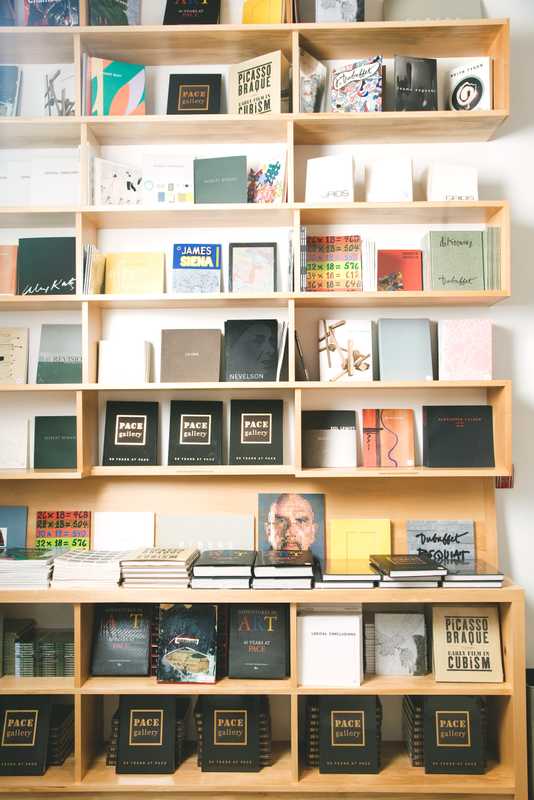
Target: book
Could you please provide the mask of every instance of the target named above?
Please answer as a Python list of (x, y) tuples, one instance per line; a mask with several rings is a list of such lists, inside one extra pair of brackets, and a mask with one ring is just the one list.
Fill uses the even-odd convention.
[(302, 433), (302, 468), (349, 468), (357, 466), (356, 411), (302, 411), (301, 421)]
[(194, 160), (194, 199), (196, 204), (203, 203), (247, 203), (247, 161), (246, 156), (228, 156), (216, 158), (198, 158)]
[(103, 205), (138, 205), (143, 202), (142, 185), (142, 173), (138, 168), (94, 156), (92, 163), (93, 202), (96, 206)]
[(197, 589), (250, 589), (251, 579), (250, 577), (198, 577), (192, 576), (190, 583), (190, 589)]
[(89, 0), (89, 25), (113, 26), (120, 25), (139, 25), (141, 21), (140, 4), (140, 0), (111, 0), (104, 3), (99, 0)]
[(27, 523), (28, 510), (27, 506), (18, 506), (0, 505), (0, 548), (22, 548), (26, 546)]
[(216, 329), (161, 330), (161, 357), (160, 382), (218, 382), (220, 378), (221, 346), (221, 331)]
[(155, 402), (115, 401), (107, 401), (102, 466), (133, 465), (156, 465), (158, 461), (158, 437), (159, 403)]
[[(177, 767), (182, 763), (188, 754), (188, 748), (185, 739), (186, 733), (185, 724), (185, 720), (189, 707), (189, 698), (185, 697), (173, 697), (176, 720), (175, 727), (171, 734), (171, 740), (173, 741), (175, 749), (174, 753), (175, 765)], [(120, 730), (120, 710), (118, 707), (111, 720), (111, 736), (107, 744), (106, 753), (106, 766), (117, 766), (119, 734)], [(154, 751), (151, 749), (148, 762), (142, 759), (141, 767), (146, 766), (150, 766), (151, 759), (154, 758)], [(157, 729), (161, 720), (159, 715), (152, 721), (156, 724), (153, 726)], [(135, 702), (134, 697), (128, 698), (129, 701)], [(163, 762), (158, 764), (159, 767), (163, 766)], [(135, 724), (136, 717), (132, 720)], [(167, 703), (165, 703), (165, 710), (167, 707)], [(132, 767), (136, 764), (133, 761)], [(166, 758), (166, 752), (163, 757)]]
[(276, 591), (295, 590), (305, 590), (312, 589), (313, 585), (313, 581), (312, 577), (306, 578), (297, 577), (293, 578), (285, 578), (283, 573), (271, 578), (254, 577), (250, 588), (258, 590), (272, 590)]
[(282, 0), (244, 0), (242, 8), (242, 24), (280, 24), (286, 21), (285, 17), (286, 5)]
[(168, 152), (161, 153), (144, 153), (142, 161), (142, 201), (144, 205), (158, 207), (162, 204), (171, 205), (193, 204), (195, 200), (194, 177), (194, 159), (190, 156), (185, 156)]
[(230, 678), (271, 680), (287, 678), (289, 674), (289, 616), (287, 604), (260, 605), (241, 605), (231, 604), (229, 620), (229, 665), (228, 674)]
[(484, 17), (481, 0), (449, 0), (445, 3), (441, 0), (384, 0), (384, 20), (389, 21), (440, 19), (466, 19), (473, 20)]
[(176, 771), (176, 708), (177, 698), (172, 696), (166, 697), (161, 695), (133, 696), (121, 695), (119, 701), (119, 726), (116, 769), (116, 774), (170, 774)]
[(375, 674), (380, 675), (408, 675), (419, 676), (427, 674), (428, 670), (427, 655), (427, 640), (424, 613), (378, 613), (374, 615), (375, 625)]
[(277, 290), (277, 243), (229, 243), (229, 290), (234, 293), (255, 293), (259, 292), (272, 293)]
[(165, 277), (165, 255), (161, 252), (123, 252), (119, 253), (110, 253), (106, 256), (105, 289), (105, 294), (136, 294), (163, 293)]
[(231, 549), (229, 550), (212, 550), (204, 551), (193, 567), (193, 575), (196, 577), (250, 577), (253, 573), (253, 567), (256, 557), (256, 550), (239, 550)]
[(24, 0), (24, 26), (43, 26), (47, 27), (66, 26), (77, 26), (80, 24), (79, 15), (79, 0)]
[(74, 116), (75, 112), (75, 82), (74, 67), (67, 65), (66, 69), (59, 67), (49, 73), (45, 72), (44, 110), (46, 115), (50, 117), (59, 117)]
[(438, 346), (439, 380), (491, 380), (493, 376), (493, 327), (491, 321), (487, 319), (472, 319), (438, 320)]
[(27, 328), (2, 327), (0, 330), (0, 385), (21, 385), (27, 383), (28, 371), (28, 355), (29, 333)]
[(0, 775), (43, 775), (46, 770), (51, 707), (51, 698), (47, 696), (24, 696), (12, 695), (0, 697), (0, 723), (2, 734), (0, 741)]
[(404, 157), (390, 158), (375, 159), (365, 166), (365, 189), (367, 202), (413, 202), (413, 163), (411, 158)]
[(502, 584), (504, 578), (504, 574), (494, 566), (481, 559), (476, 559), (473, 555), (462, 561), (455, 561), (447, 564), (447, 574), (444, 578), (444, 583), (455, 585), (462, 584), (466, 584), (472, 581), (482, 585), (489, 585), (498, 582)]
[(215, 683), (217, 678), (224, 670), (221, 653), (222, 641), (218, 643), (218, 636), (224, 631), (222, 607), (211, 604), (200, 604), (188, 605), (176, 603), (161, 606), (159, 637), (159, 653), (157, 673), (157, 682), (178, 683)]
[(437, 84), (437, 59), (426, 58), (406, 57), (396, 55), (394, 59), (394, 75), (395, 111), (438, 111)]
[(433, 370), (430, 321), (426, 319), (388, 319), (378, 319), (379, 372), (381, 381), (416, 381), (433, 380), (434, 375)]
[(167, 514), (156, 514), (156, 546), (161, 547), (197, 547), (202, 551), (210, 549), (254, 549), (254, 513), (231, 514), (227, 513), (197, 513)]
[[(378, 112), (382, 111), (383, 93), (383, 57), (378, 55), (350, 62), (340, 67), (332, 68), (330, 80), (330, 105), (329, 110), (333, 112), (349, 113)], [(326, 4), (326, 0), (316, 0), (322, 2)]]
[(75, 469), (77, 465), (77, 421), (76, 416), (36, 416), (34, 434), (34, 469)]
[(427, 169), (426, 196), (428, 201), (440, 202), (445, 201), (478, 201), (479, 197), (478, 184), (478, 168), (460, 165), (437, 163), (431, 163)]
[(368, 557), (359, 559), (348, 558), (346, 559), (332, 559), (328, 557), (322, 571), (321, 580), (325, 583), (332, 583), (351, 582), (355, 584), (356, 588), (360, 584), (366, 583), (375, 584), (380, 581), (380, 576), (370, 567)]
[(72, 154), (63, 158), (58, 156), (33, 158), (30, 163), (29, 205), (53, 206), (80, 205), (80, 159), (78, 154), (75, 150)]
[(325, 97), (327, 74), (327, 68), (325, 64), (315, 58), (300, 47), (300, 113), (313, 113), (322, 111)]
[[(150, 546), (125, 554), (121, 561), (121, 567), (124, 588), (158, 588), (165, 586), (180, 588), (188, 588), (193, 565), (199, 556), (199, 550), (194, 548), (185, 549), (167, 548), (158, 548)], [(154, 645), (158, 638), (153, 636), (151, 642), (151, 651), (154, 655)], [(152, 619), (152, 628), (155, 623), (159, 624), (159, 620)]]
[(493, 411), (491, 406), (423, 406), (423, 466), (436, 468), (495, 467), (493, 431)]
[(379, 467), (415, 467), (414, 413), (412, 409), (362, 409), (362, 425), (363, 441), (362, 446), (364, 467), (374, 468)]
[(265, 552), (272, 551), (275, 558), (276, 551), (298, 552), (311, 550), (314, 558), (323, 564), (325, 553), (325, 495), (320, 493), (259, 493), (258, 498), (258, 549)]
[(38, 510), (36, 514), (34, 547), (38, 549), (71, 548), (89, 550), (91, 538), (91, 511), (84, 510), (70, 511), (58, 511)]
[(124, 339), (102, 340), (98, 342), (98, 383), (105, 384), (129, 386), (150, 383), (152, 346), (150, 342), (128, 338)]
[(333, 561), (357, 560), (362, 559), (369, 561), (370, 555), (375, 552), (387, 554), (391, 552), (391, 524), (389, 519), (359, 519), (353, 518), (339, 519), (333, 518), (330, 522), (327, 530), (326, 549), (328, 560)]
[(17, 26), (17, 15), (16, 0), (4, 0), (0, 6), (0, 27)]
[(276, 380), (276, 374), (278, 355), (278, 345), (277, 341), (278, 323), (276, 319), (267, 319), (261, 320), (249, 319), (247, 320), (226, 320), (224, 326), (224, 365), (223, 370), (224, 380), (242, 382), (248, 381), (261, 382), (270, 382)]
[(343, 235), (339, 236), (321, 235), (321, 236), (307, 236), (306, 269), (306, 282), (305, 291), (362, 291), (363, 287), (362, 276), (362, 244), (361, 237), (357, 235)]
[(373, 349), (373, 329), (370, 320), (320, 320), (318, 338), (320, 380), (328, 382), (349, 382), (372, 381), (374, 372)]
[(41, 329), (41, 335), (36, 380), (36, 384), (74, 384), (82, 382), (82, 325), (58, 325), (42, 324)]
[(163, 23), (165, 25), (190, 24), (216, 24), (219, 22), (220, 10), (220, 0), (188, 0), (184, 4), (183, 0), (167, 0), (165, 8)]
[(283, 464), (283, 400), (239, 400), (231, 399), (229, 464), (246, 466)]
[(90, 56), (89, 61), (90, 99), (91, 105), (90, 114), (94, 116), (119, 116), (142, 115), (146, 114), (145, 93), (145, 87), (146, 77), (144, 65), (135, 64)]
[(265, 550), (260, 550), (257, 552), (256, 559), (254, 566), (254, 576), (260, 578), (273, 578), (278, 579), (311, 577), (313, 574), (313, 556), (310, 550), (303, 550), (298, 548), (283, 550), (279, 549)]
[(296, 358), (295, 365), (296, 381), (309, 381), (310, 377), (304, 358), (301, 340), (297, 331), (295, 329), (295, 354)]
[(403, 739), (407, 749), (410, 761), (412, 767), (424, 767), (423, 740), (423, 708), (424, 698), (419, 696), (408, 696), (404, 695), (402, 702), (402, 731)]
[(448, 696), (428, 696), (423, 699), (424, 711), (424, 722), (423, 733), (425, 773), (450, 775), (457, 774), (483, 774), (486, 770), (487, 723), (486, 698), (474, 696)]
[(230, 64), (228, 75), (228, 113), (233, 114), (254, 115), (272, 113), (277, 114), (288, 112), (290, 108), (290, 64), (280, 49), (237, 64)]
[(285, 201), (287, 179), (286, 174), (286, 150), (285, 147), (271, 151), (267, 150), (267, 157), (247, 158), (247, 203), (262, 203), (279, 205)]
[(97, 605), (95, 617), (91, 666), (91, 674), (95, 676), (145, 676), (149, 674), (150, 641), (152, 610), (151, 605)]
[(325, 156), (307, 159), (306, 168), (305, 203), (341, 203), (354, 201), (354, 170), (352, 153), (335, 156)]
[(380, 752), (381, 742), (381, 700), (375, 696), (357, 696), (329, 695), (319, 697), (318, 732), (319, 774), (360, 774), (379, 773), (381, 764)]
[[(28, 469), (28, 461), (29, 423), (27, 418), (22, 418), (17, 417), (3, 420), (3, 425), (0, 426), (2, 446), (0, 449), (0, 469)], [(0, 359), (2, 349), (0, 344)]]
[(447, 569), (442, 565), (425, 555), (414, 554), (410, 555), (406, 554), (384, 555), (371, 554), (369, 558), (371, 566), (387, 578), (393, 579), (440, 578), (447, 573)]
[(43, 237), (19, 238), (17, 261), (17, 295), (38, 295), (75, 294), (76, 290), (75, 263), (75, 236), (66, 237)]
[(447, 606), (439, 605), (432, 608), (434, 677), (437, 682), (482, 682), (499, 683), (503, 681), (499, 611), (497, 606)]
[(407, 520), (406, 525), (408, 552), (412, 554), (427, 556), (433, 560), (448, 567), (458, 562), (462, 563), (474, 559), (476, 550), (474, 521), (470, 520)]
[(481, 291), (485, 290), (483, 236), (482, 231), (448, 231), (431, 231), (428, 235), (428, 254), (426, 274), (424, 274), (424, 288), (436, 291)]
[[(22, 547), (18, 548), (10, 548), (0, 549), (0, 579), (4, 589), (38, 589), (45, 590), (49, 588), (54, 562), (54, 555), (49, 552), (44, 552), (35, 548)], [(31, 669), (27, 672), (20, 663), (21, 652), (15, 651), (15, 669), (10, 673), (21, 676), (24, 671), (25, 676), (33, 675), (33, 664), (28, 665)]]
[(92, 548), (95, 552), (105, 550), (118, 552), (131, 550), (135, 548), (150, 547), (154, 546), (154, 513), (150, 511), (145, 512), (123, 511), (95, 511), (93, 515), (93, 525)]
[(357, 0), (350, 4), (345, 4), (339, 0), (335, 0), (333, 3), (328, 0), (316, 0), (315, 5), (315, 21), (329, 23), (364, 22), (365, 6), (365, 0)]
[[(77, 549), (67, 549), (54, 556), (53, 583), (53, 588), (116, 588), (121, 579), (121, 569), (120, 565), (121, 553), (109, 550), (93, 551), (85, 551)], [(116, 512), (116, 516), (121, 516), (120, 512)], [(95, 511), (95, 520), (98, 513)]]
[(13, 117), (18, 115), (19, 111), (19, 105), (22, 76), (22, 70), (18, 66), (4, 65), (0, 65), (0, 117)]
[(490, 111), (493, 107), (492, 62), (491, 57), (481, 57), (473, 61), (465, 63), (451, 70), (449, 74), (449, 109), (455, 111)]
[(195, 294), (217, 292), (221, 292), (222, 258), (222, 246), (218, 244), (188, 244), (174, 244), (173, 251), (172, 280), (171, 280), (172, 290), (179, 293), (190, 293)]
[(361, 605), (353, 604), (352, 608), (322, 610), (314, 612), (307, 609), (300, 609), (297, 618), (297, 651), (298, 683), (302, 686), (327, 687), (340, 687), (349, 688), (361, 685), (363, 678), (363, 629)]
[(378, 250), (377, 257), (378, 280), (377, 285), (378, 291), (421, 291), (423, 287), (422, 282), (422, 252), (418, 250)]
[(167, 110), (167, 115), (196, 114), (220, 114), (221, 98), (221, 74), (170, 74), (169, 83)]
[(168, 465), (211, 465), (223, 463), (223, 403), (219, 401), (197, 401), (171, 400), (168, 457)]
[(0, 294), (16, 294), (17, 288), (17, 261), (18, 245), (6, 245), (2, 244), (0, 247)]
[(201, 746), (199, 754), (199, 765), (203, 772), (259, 772), (264, 765), (270, 764), (270, 748), (271, 730), (268, 698), (263, 696), (237, 695), (231, 697), (217, 696), (203, 696), (198, 698), (195, 713)]

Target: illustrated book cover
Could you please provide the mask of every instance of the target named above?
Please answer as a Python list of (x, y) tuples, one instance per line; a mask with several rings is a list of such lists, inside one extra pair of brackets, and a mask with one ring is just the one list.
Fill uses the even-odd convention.
[(364, 467), (374, 468), (379, 467), (415, 467), (414, 413), (412, 409), (362, 409), (363, 461)]
[[(348, 63), (341, 67), (332, 69), (330, 81), (330, 111), (335, 112), (347, 113), (378, 112), (382, 111), (383, 93), (383, 57), (378, 55)], [(323, 2), (326, 6), (326, 0), (317, 0), (318, 3)]]

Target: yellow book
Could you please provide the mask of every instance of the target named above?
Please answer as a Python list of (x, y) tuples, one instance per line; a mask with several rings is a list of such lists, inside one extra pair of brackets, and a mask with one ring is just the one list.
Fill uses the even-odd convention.
[(242, 24), (278, 24), (284, 22), (285, 10), (285, 0), (244, 0), (242, 12)]
[(122, 295), (164, 293), (165, 263), (165, 253), (153, 252), (131, 252), (129, 253), (114, 253), (106, 255), (105, 282), (105, 293)]
[(326, 554), (329, 561), (361, 559), (368, 559), (371, 554), (382, 554), (387, 555), (391, 554), (391, 525), (389, 519), (332, 519), (330, 523), (327, 538)]

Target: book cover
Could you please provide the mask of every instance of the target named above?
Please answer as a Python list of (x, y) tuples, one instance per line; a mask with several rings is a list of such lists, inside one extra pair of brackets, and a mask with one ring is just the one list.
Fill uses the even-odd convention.
[(90, 73), (91, 115), (102, 116), (144, 115), (146, 113), (145, 92), (146, 73), (144, 65), (135, 64), (94, 57), (90, 57)]
[(363, 287), (362, 278), (362, 246), (361, 237), (357, 235), (346, 235), (336, 236), (324, 235), (316, 236), (307, 236), (306, 269), (306, 291), (362, 291)]
[(329, 561), (339, 561), (364, 559), (368, 561), (371, 554), (377, 552), (387, 554), (391, 553), (391, 524), (389, 519), (331, 519), (328, 528), (326, 544), (327, 557)]
[[(305, 197), (306, 203), (342, 203), (354, 201), (354, 170), (352, 153), (335, 156), (325, 156), (308, 159), (306, 163), (306, 176)], [(340, 243), (343, 248), (343, 240), (347, 241), (348, 237), (340, 237)], [(353, 242), (360, 238), (355, 236)], [(328, 243), (329, 237), (324, 237)], [(320, 241), (322, 237), (316, 237)]]
[(252, 570), (256, 557), (256, 550), (227, 549), (205, 550), (195, 562), (193, 569), (193, 575), (201, 577), (222, 577), (226, 576), (241, 577), (247, 577), (252, 575)]
[(164, 292), (165, 272), (165, 254), (157, 252), (123, 252), (119, 253), (110, 253), (106, 256), (105, 289), (105, 294), (147, 294)]
[(193, 203), (195, 199), (194, 192), (194, 159), (190, 156), (184, 156), (165, 152), (159, 154), (148, 153), (144, 154), (142, 162), (142, 195), (144, 204), (157, 207), (163, 204), (176, 205)]
[[(382, 111), (383, 83), (383, 57), (378, 55), (350, 62), (341, 67), (332, 69), (330, 81), (330, 111), (335, 112), (347, 113), (378, 112)], [(327, 0), (317, 0), (318, 3), (327, 4)]]
[(412, 409), (362, 409), (363, 446), (363, 457), (364, 467), (374, 468), (379, 467), (411, 467), (415, 466), (414, 414)]
[(276, 291), (277, 265), (277, 242), (271, 243), (229, 243), (229, 291), (236, 293), (271, 293)]
[(218, 24), (220, 15), (220, 0), (184, 0), (167, 0), (165, 9), (163, 25), (202, 24)]
[(95, 156), (93, 160), (93, 201), (96, 206), (103, 205), (139, 205), (143, 202), (142, 185), (142, 172), (137, 168), (104, 159)]
[(242, 18), (241, 20), (243, 24), (279, 24), (285, 22), (285, 3), (281, 0), (244, 0), (242, 10)]
[(278, 114), (289, 111), (290, 105), (290, 65), (283, 53), (279, 51), (273, 51), (261, 56), (236, 64), (230, 65), (228, 76), (228, 113), (232, 114), (255, 115), (271, 113)]
[[(413, 160), (408, 157), (387, 157), (373, 160), (365, 166), (365, 201), (374, 203), (385, 202), (413, 202)], [(395, 253), (404, 251), (391, 251)]]
[(120, 25), (139, 25), (141, 21), (140, 6), (140, 0), (108, 0), (105, 2), (102, 0), (89, 0), (89, 25), (115, 26)]
[(27, 506), (16, 506), (0, 505), (0, 548), (24, 548), (26, 544), (27, 524), (28, 510)]
[(302, 468), (348, 468), (357, 466), (356, 411), (302, 411), (301, 421), (302, 427)]
[(53, 156), (49, 157), (40, 157), (31, 159), (30, 166), (29, 202), (27, 204), (31, 206), (58, 206), (62, 207), (80, 204), (80, 160), (78, 150), (73, 150), (71, 155), (64, 157)]
[(149, 674), (150, 636), (153, 610), (151, 605), (131, 606), (124, 604), (115, 606), (97, 605), (94, 629), (91, 668), (91, 674), (95, 676), (141, 676)]
[(493, 107), (492, 60), (488, 57), (482, 57), (467, 64), (463, 64), (451, 70), (449, 76), (449, 108), (454, 111), (490, 111)]
[(312, 56), (301, 48), (300, 51), (300, 111), (303, 113), (311, 113), (322, 112), (326, 87), (327, 73), (327, 69), (326, 65)]
[(221, 346), (221, 331), (216, 329), (161, 330), (161, 359), (160, 382), (164, 383), (185, 382), (218, 382), (220, 378)]
[(4, 0), (0, 6), (0, 26), (5, 27), (17, 25), (17, 15), (16, 0)]
[(384, 0), (384, 21), (394, 21), (439, 19), (465, 19), (472, 20), (484, 17), (481, 0), (448, 0), (444, 5), (443, 0)]
[(28, 367), (28, 352), (29, 332), (27, 328), (15, 328), (8, 327), (4, 328), (0, 328), (0, 385), (21, 385), (27, 383)]
[[(29, 420), (24, 417), (9, 418), (7, 414), (6, 417), (0, 424), (0, 436), (2, 444), (0, 451), (0, 469), (28, 469)], [(0, 359), (1, 357), (1, 345), (0, 347)]]
[(351, 611), (349, 606), (341, 612), (321, 610), (314, 613), (302, 613), (297, 616), (297, 649), (298, 683), (302, 686), (327, 687), (356, 687), (361, 685), (363, 678), (363, 628), (361, 606), (354, 603)]
[(283, 464), (283, 400), (239, 400), (231, 399), (229, 464), (246, 466)]
[(194, 605), (176, 604), (160, 605), (159, 653), (157, 673), (157, 682), (178, 683), (215, 683), (218, 674), (223, 666), (218, 657), (218, 631), (220, 619), (217, 606), (212, 604), (195, 604)]
[(498, 606), (447, 606), (439, 605), (432, 608), (433, 634), (433, 658), (434, 674), (436, 682), (480, 682), (499, 683), (503, 681), (503, 672), (499, 615)]
[[(45, 73), (44, 88), (44, 109), (45, 115), (52, 117), (63, 117), (75, 115), (75, 92), (76, 94), (75, 82), (74, 65), (67, 65), (66, 68), (58, 68), (50, 73)], [(79, 175), (79, 168), (74, 175), (77, 179)]]
[(39, 549), (52, 549), (58, 547), (90, 550), (91, 534), (91, 511), (82, 510), (76, 511), (50, 511), (45, 510), (36, 512), (34, 548)]
[(474, 406), (423, 406), (423, 464), (428, 467), (459, 468), (494, 467), (493, 410), (491, 406)]
[(92, 551), (126, 551), (138, 548), (154, 547), (154, 512), (112, 511), (95, 511), (93, 516), (94, 528), (92, 539)]
[(320, 381), (333, 382), (356, 382), (373, 380), (373, 344), (372, 325), (371, 321), (361, 320), (319, 320), (318, 343), (320, 375)]
[(159, 402), (107, 401), (106, 406), (106, 415), (103, 454), (102, 464), (106, 466), (153, 465), (157, 464), (159, 414)]
[(258, 493), (258, 547), (264, 558), (269, 554), (274, 558), (278, 551), (286, 552), (311, 550), (313, 556), (323, 563), (325, 554), (325, 496), (321, 493)]
[(390, 675), (395, 676), (406, 675), (419, 676), (427, 674), (428, 670), (427, 649), (427, 639), (424, 613), (375, 613), (375, 674), (380, 675)]
[(163, 547), (197, 547), (201, 550), (220, 549), (237, 549), (250, 550), (254, 548), (254, 513), (233, 514), (225, 513), (202, 513), (197, 509), (195, 514), (192, 509), (189, 513), (173, 514), (156, 514), (156, 546)]
[(116, 774), (170, 774), (176, 771), (176, 698), (172, 696), (166, 697), (161, 695), (135, 696), (127, 696), (121, 695), (119, 701), (119, 726), (116, 770)]
[(0, 245), (0, 294), (16, 294), (17, 288), (17, 261), (18, 245)]
[(472, 556), (463, 561), (456, 561), (447, 563), (447, 574), (443, 580), (447, 583), (462, 583), (472, 581), (488, 585), (494, 582), (502, 582), (504, 578), (503, 572), (487, 562)]
[(406, 57), (396, 55), (394, 61), (394, 75), (395, 111), (438, 111), (437, 84), (437, 59), (426, 58)]
[(0, 117), (10, 117), (17, 116), (18, 112), (22, 74), (22, 70), (17, 66), (5, 65), (0, 65)]
[(256, 320), (226, 320), (224, 330), (224, 380), (242, 382), (246, 381), (263, 382), (271, 382), (276, 381), (276, 375), (278, 356), (278, 321), (274, 319)]
[(319, 697), (319, 740), (318, 744), (319, 760), (319, 772), (323, 774), (363, 774), (378, 773), (380, 769), (381, 724), (381, 711), (379, 698), (375, 696), (356, 696), (331, 695)]
[(223, 463), (222, 443), (223, 435), (223, 403), (219, 401), (185, 401), (171, 400), (168, 458), (168, 465), (211, 465)]
[(389, 555), (381, 554), (371, 554), (369, 558), (371, 565), (384, 576), (391, 578), (414, 578), (427, 577), (440, 578), (447, 574), (447, 568), (425, 555), (417, 554), (393, 554)]
[(475, 538), (475, 528), (473, 520), (407, 520), (406, 525), (408, 552), (412, 554), (427, 556), (435, 561), (448, 567), (452, 563), (469, 561), (475, 558), (476, 549)]
[(262, 158), (255, 159), (249, 158), (247, 162), (247, 203), (263, 203), (279, 205), (285, 200), (286, 186), (286, 152), (284, 147), (279, 156), (275, 154)]
[(431, 202), (454, 201), (479, 201), (478, 180), (478, 168), (464, 165), (432, 163), (428, 166), (426, 189), (426, 199)]
[(423, 743), (425, 774), (483, 774), (486, 769), (487, 715), (485, 698), (473, 696), (429, 696), (424, 698)]
[(77, 421), (76, 416), (35, 416), (34, 445), (34, 469), (75, 469), (77, 465)]
[(355, 0), (349, 4), (345, 3), (340, 0), (316, 0), (315, 5), (315, 21), (329, 23), (363, 22), (365, 13), (365, 0)]
[(485, 290), (484, 269), (483, 236), (481, 231), (430, 231), (429, 236), (429, 265), (430, 269), (429, 284), (424, 287), (436, 291), (481, 291)]
[(82, 325), (52, 325), (42, 324), (41, 329), (41, 335), (36, 380), (36, 384), (73, 384), (82, 382)]
[(389, 318), (378, 320), (379, 372), (381, 381), (414, 381), (433, 380), (433, 370), (430, 321), (426, 319), (399, 319)]
[(43, 26), (47, 27), (66, 26), (77, 26), (80, 24), (79, 17), (79, 0), (24, 0), (24, 26)]
[(167, 108), (167, 115), (196, 114), (220, 114), (221, 94), (221, 74), (170, 74), (169, 79), (169, 84)]
[(44, 237), (20, 238), (17, 259), (17, 294), (24, 295), (75, 294), (76, 290), (75, 263), (75, 237)]
[(203, 203), (247, 203), (247, 161), (246, 156), (228, 156), (217, 158), (202, 158), (194, 160), (194, 199), (196, 204)]
[(439, 380), (491, 380), (493, 376), (493, 327), (491, 321), (487, 319), (438, 320), (438, 346)]
[(201, 713), (202, 727), (202, 737), (201, 768), (203, 772), (257, 772), (262, 768), (261, 751), (270, 735), (260, 724), (261, 714), (269, 700), (260, 696), (244, 696), (236, 695), (232, 697), (216, 696), (204, 696), (200, 698), (196, 709)]
[(257, 577), (271, 577), (284, 579), (294, 577), (311, 577), (313, 573), (314, 561), (314, 556), (311, 550), (304, 550), (297, 548), (283, 550), (274, 548), (267, 550), (260, 550), (257, 552), (256, 559), (254, 566), (254, 575)]
[(132, 386), (149, 383), (151, 375), (151, 360), (152, 346), (150, 342), (129, 339), (103, 340), (98, 342), (98, 383), (116, 386)]
[(246, 606), (231, 604), (229, 626), (229, 677), (245, 679), (281, 679), (289, 676), (289, 651), (288, 604), (275, 604), (267, 606), (257, 605)]
[(190, 293), (194, 294), (211, 293), (217, 293), (221, 291), (222, 262), (222, 244), (192, 244), (173, 244), (173, 259), (171, 284), (172, 290), (178, 293)]
[(12, 695), (0, 697), (0, 729), (2, 733), (0, 741), (0, 775), (42, 775), (46, 770), (51, 707), (51, 698), (46, 696), (24, 696)]
[(377, 257), (378, 281), (377, 285), (378, 291), (419, 291), (423, 290), (422, 279), (422, 252), (418, 250), (378, 250)]

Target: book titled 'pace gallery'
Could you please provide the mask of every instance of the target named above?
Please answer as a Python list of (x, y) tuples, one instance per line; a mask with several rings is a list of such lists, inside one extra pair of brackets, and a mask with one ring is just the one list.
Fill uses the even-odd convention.
[(106, 409), (106, 419), (103, 458), (103, 466), (124, 465), (155, 465), (157, 461), (158, 419), (159, 404), (155, 402), (119, 402), (108, 401)]
[(319, 700), (319, 772), (328, 774), (343, 773), (378, 773), (380, 769), (381, 708), (379, 697), (374, 696), (365, 697), (351, 696), (321, 696)]
[(50, 698), (45, 696), (5, 696), (0, 699), (0, 775), (43, 775), (46, 769), (48, 739), (51, 707)]
[(223, 403), (219, 401), (176, 401), (172, 400), (170, 408), (170, 426), (168, 460), (168, 465), (209, 464), (222, 464), (222, 435)]
[(283, 400), (231, 400), (230, 449), (229, 464), (234, 465), (275, 465), (283, 463)]
[(119, 731), (116, 770), (117, 774), (126, 774), (173, 773), (176, 768), (175, 732), (176, 728), (176, 698), (159, 696), (137, 696), (133, 697), (121, 696), (119, 708)]
[(424, 760), (425, 772), (432, 774), (484, 774), (486, 767), (487, 717), (485, 698), (480, 697), (459, 696), (430, 696), (424, 698), (424, 720), (423, 724)]

